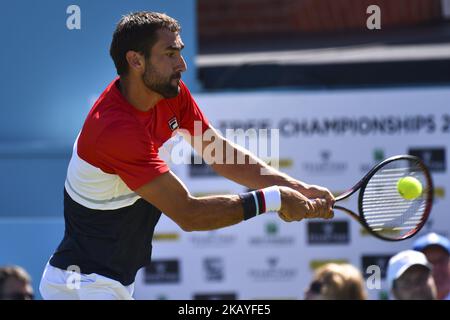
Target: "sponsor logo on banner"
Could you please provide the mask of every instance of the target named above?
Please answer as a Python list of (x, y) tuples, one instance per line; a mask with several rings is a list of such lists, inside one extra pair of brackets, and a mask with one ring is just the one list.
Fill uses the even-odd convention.
[(348, 135), (355, 136), (365, 136), (378, 134), (389, 135), (397, 135), (407, 133), (426, 133), (431, 134), (435, 133), (437, 125), (433, 115), (424, 115), (418, 114), (416, 115), (392, 116), (383, 115), (379, 116), (353, 116), (345, 115), (337, 117), (305, 118), (301, 120), (293, 118), (287, 118), (281, 119), (277, 126), (280, 130), (280, 135), (287, 138), (300, 136), (309, 137), (317, 136), (322, 137), (328, 136), (331, 137)]
[(192, 178), (213, 177), (218, 177), (218, 176), (212, 168), (206, 163), (204, 161), (202, 157), (196, 154), (192, 154), (190, 164), (188, 165), (189, 171), (189, 176)]
[(348, 244), (350, 240), (349, 227), (349, 223), (345, 220), (340, 221), (309, 221), (307, 225), (308, 244)]
[(375, 165), (381, 162), (386, 158), (384, 150), (380, 148), (376, 148), (378, 149), (374, 149), (372, 155), (372, 162), (370, 163), (365, 163), (361, 165), (360, 170), (361, 172), (366, 173), (372, 169)]
[(272, 159), (274, 158), (263, 158), (265, 159), (261, 159), (267, 164), (270, 165), (276, 161), (277, 163), (278, 161), (278, 167), (281, 169), (285, 169), (292, 168), (294, 164), (294, 162), (292, 159), (288, 158)]
[[(381, 278), (385, 280), (387, 268), (389, 260), (393, 255), (391, 254), (377, 254), (375, 255), (362, 255), (361, 260), (362, 270), (367, 270), (369, 266), (370, 266), (374, 265), (379, 267), (381, 272)], [(366, 278), (371, 275), (369, 273), (363, 272), (365, 278)]]
[(257, 268), (253, 268), (248, 271), (249, 276), (252, 280), (261, 282), (268, 281), (288, 281), (293, 280), (297, 275), (299, 269), (291, 267), (286, 267), (280, 263), (280, 258), (273, 256), (267, 258), (264, 265)]
[(238, 295), (234, 292), (211, 292), (209, 293), (194, 293), (193, 295), (193, 299), (196, 300), (236, 300)]
[(236, 235), (227, 233), (224, 233), (224, 231), (214, 230), (213, 231), (192, 233), (189, 239), (194, 246), (199, 247), (227, 247), (233, 245), (236, 241)]
[(179, 261), (174, 259), (172, 260), (153, 260), (149, 266), (145, 267), (145, 274), (144, 281), (149, 284), (154, 283), (176, 283), (180, 282), (180, 274)]
[(309, 267), (311, 271), (314, 271), (319, 268), (329, 263), (340, 264), (348, 263), (348, 260), (344, 259), (328, 259), (324, 260), (311, 260), (309, 263)]
[(445, 198), (445, 188), (443, 187), (436, 186), (434, 189), (434, 197), (437, 198), (441, 199)]
[(227, 129), (240, 129), (244, 130), (253, 129), (270, 129), (272, 126), (270, 119), (231, 119), (229, 120), (219, 120), (218, 123), (217, 128), (222, 134), (226, 132)]
[(340, 174), (347, 170), (348, 163), (344, 161), (337, 161), (333, 159), (331, 150), (322, 150), (319, 155), (320, 159), (316, 162), (306, 162), (306, 161), (301, 164), (302, 169), (311, 174), (324, 175), (339, 173)]
[(255, 236), (250, 238), (249, 241), (250, 244), (256, 246), (265, 246), (269, 245), (278, 246), (289, 246), (294, 244), (295, 240), (294, 236), (285, 235), (279, 232), (279, 224), (273, 221), (271, 222), (267, 222), (264, 226), (264, 230), (265, 234), (261, 236)]
[(224, 280), (225, 268), (223, 258), (219, 257), (208, 257), (203, 260), (203, 267), (205, 275), (206, 280), (209, 281), (220, 281)]
[(178, 241), (180, 236), (178, 233), (160, 233), (156, 232), (158, 233), (154, 233), (153, 237), (153, 241)]
[(409, 148), (409, 154), (419, 157), (432, 172), (446, 172), (446, 148)]

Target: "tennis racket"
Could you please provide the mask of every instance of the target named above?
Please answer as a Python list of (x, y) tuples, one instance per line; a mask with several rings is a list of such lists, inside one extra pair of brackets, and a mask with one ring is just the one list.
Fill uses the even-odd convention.
[[(413, 236), (423, 227), (431, 211), (433, 198), (433, 187), (431, 175), (423, 162), (418, 157), (407, 155), (400, 155), (391, 157), (383, 161), (370, 170), (353, 188), (336, 197), (336, 202), (346, 199), (359, 190), (358, 205), (359, 215), (347, 208), (337, 205), (333, 207), (348, 214), (364, 226), (372, 235), (383, 240), (392, 241), (404, 240)], [(409, 176), (413, 177), (422, 183), (422, 191), (419, 196), (411, 200), (404, 198), (399, 192), (397, 186), (399, 179)]]

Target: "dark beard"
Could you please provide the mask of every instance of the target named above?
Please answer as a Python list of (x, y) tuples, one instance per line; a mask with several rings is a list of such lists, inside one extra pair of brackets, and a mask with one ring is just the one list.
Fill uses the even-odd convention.
[(142, 79), (147, 88), (159, 94), (165, 98), (172, 98), (176, 97), (179, 93), (179, 86), (171, 83), (173, 79), (181, 79), (181, 73), (176, 73), (166, 80), (165, 81), (161, 75), (157, 72), (155, 70), (150, 64), (147, 69), (147, 64), (145, 71), (142, 77)]

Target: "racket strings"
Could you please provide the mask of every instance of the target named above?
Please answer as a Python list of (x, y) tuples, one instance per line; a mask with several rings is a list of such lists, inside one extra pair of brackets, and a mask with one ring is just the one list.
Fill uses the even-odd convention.
[[(375, 232), (387, 238), (402, 238), (422, 224), (425, 215), (426, 207), (426, 198), (428, 185), (426, 177), (421, 168), (411, 161), (405, 160), (395, 161), (383, 167), (373, 175), (367, 184), (362, 197), (362, 207), (363, 215), (369, 227)], [(422, 182), (423, 190), (421, 195), (413, 200), (409, 200), (402, 197), (397, 188), (397, 184), (400, 178), (411, 176)]]

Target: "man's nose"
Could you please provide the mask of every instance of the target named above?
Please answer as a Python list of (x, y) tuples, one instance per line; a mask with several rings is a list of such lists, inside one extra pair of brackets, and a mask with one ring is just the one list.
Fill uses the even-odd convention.
[(184, 56), (180, 56), (180, 58), (177, 64), (176, 69), (177, 72), (185, 72), (187, 70), (187, 66), (185, 61), (183, 57)]

